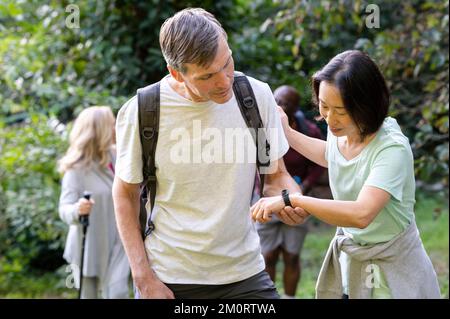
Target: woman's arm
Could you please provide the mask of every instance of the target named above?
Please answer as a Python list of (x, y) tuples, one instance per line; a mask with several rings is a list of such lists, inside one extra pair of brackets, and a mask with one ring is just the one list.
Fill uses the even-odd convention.
[(279, 111), (281, 120), (285, 134), (290, 146), (299, 153), (315, 163), (324, 167), (329, 167), (325, 157), (326, 142), (322, 140), (317, 138), (313, 138), (298, 132), (289, 126), (288, 118), (281, 107), (277, 107)]
[(65, 223), (69, 225), (74, 224), (79, 224), (79, 215), (89, 215), (93, 204), (95, 203), (93, 199), (88, 200), (82, 197), (83, 191), (81, 182), (82, 176), (75, 170), (68, 170), (64, 175), (62, 180), (61, 193), (59, 203), (59, 216)]
[(390, 200), (390, 194), (382, 189), (370, 186), (364, 186), (358, 196), (357, 201), (328, 200), (309, 197), (296, 194), (291, 195), (292, 199), (291, 202), (294, 207), (298, 206), (301, 207), (317, 218), (329, 224), (344, 227), (353, 227), (363, 229), (367, 227)]
[[(293, 207), (301, 207), (310, 214), (327, 223), (333, 225), (345, 227), (366, 228), (390, 200), (391, 195), (382, 189), (370, 186), (364, 186), (358, 196), (356, 201), (327, 200), (314, 198), (297, 194), (291, 194), (289, 197)], [(280, 212), (284, 207), (284, 202), (281, 196), (260, 199), (251, 209), (253, 220), (261, 222), (265, 222), (267, 216), (271, 213), (277, 213), (281, 220), (287, 224), (294, 225), (293, 221), (300, 219), (297, 212), (293, 210), (284, 211), (281, 215)]]
[(78, 223), (79, 212), (79, 205), (78, 201), (82, 194), (83, 190), (80, 184), (80, 176), (73, 170), (68, 170), (64, 175), (62, 179), (61, 191), (59, 203), (59, 216), (65, 223), (70, 225)]

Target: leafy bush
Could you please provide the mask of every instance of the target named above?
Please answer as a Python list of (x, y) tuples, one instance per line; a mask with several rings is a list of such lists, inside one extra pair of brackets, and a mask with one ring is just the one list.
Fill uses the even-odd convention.
[[(57, 216), (57, 203), (60, 191), (59, 177), (55, 170), (56, 159), (65, 151), (65, 143), (47, 124), (49, 116), (66, 123), (73, 119), (83, 108), (93, 105), (109, 105), (116, 111), (138, 88), (160, 79), (167, 72), (159, 47), (159, 27), (166, 18), (184, 7), (202, 6), (223, 19), (226, 28), (236, 27), (237, 21), (225, 17), (233, 15), (233, 1), (222, 2), (210, 1), (139, 1), (135, 0), (117, 1), (79, 1), (75, 3), (80, 13), (80, 28), (72, 29), (66, 26), (66, 18), (70, 15), (65, 9), (70, 2), (41, 1), (35, 0), (20, 2), (7, 0), (0, 3), (0, 87), (0, 120), (4, 119), (0, 136), (1, 147), (0, 162), (0, 254), (14, 265), (21, 265), (10, 269), (20, 272), (28, 267), (55, 268), (60, 264), (66, 228)], [(22, 123), (18, 126), (9, 126), (14, 123)]]
[(0, 256), (0, 296), (3, 298), (52, 298), (76, 299), (78, 296), (78, 290), (73, 288), (71, 289), (66, 286), (67, 277), (71, 274), (66, 270), (67, 266), (62, 266), (56, 270), (51, 272), (45, 272), (37, 270), (23, 271), (17, 260), (15, 260), (13, 264), (6, 263)]
[(415, 166), (418, 179), (430, 183), (438, 183), (443, 186), (448, 186), (449, 135), (449, 121), (448, 117), (449, 105), (449, 49), (448, 1), (441, 2), (427, 1), (411, 1), (397, 6), (401, 22), (390, 29), (382, 31), (375, 39), (364, 46), (376, 59), (385, 73), (393, 96), (392, 108), (392, 114), (397, 117), (410, 137), (416, 160)]
[(0, 3), (0, 33), (2, 37), (0, 44), (0, 102), (2, 106), (0, 114), (6, 116), (8, 122), (14, 122), (27, 117), (26, 112), (32, 111), (54, 114), (63, 122), (69, 121), (82, 109), (91, 105), (110, 105), (114, 110), (118, 110), (128, 97), (133, 96), (137, 88), (153, 83), (167, 73), (166, 66), (159, 47), (159, 29), (164, 20), (180, 9), (190, 6), (201, 6), (216, 14), (227, 26), (227, 21), (237, 21), (226, 18), (232, 14), (234, 1), (219, 2), (213, 1), (182, 1), (172, 2), (159, 0), (147, 1), (130, 0), (122, 1), (79, 1), (75, 3), (79, 10), (79, 28), (70, 28), (66, 26), (66, 19), (70, 17), (65, 7), (71, 2), (40, 1), (36, 0), (21, 2), (8, 0)]
[(26, 268), (29, 264), (46, 269), (54, 269), (62, 264), (62, 251), (67, 228), (58, 215), (58, 202), (60, 190), (60, 178), (55, 168), (56, 160), (66, 150), (66, 145), (62, 139), (48, 124), (48, 118), (42, 115), (33, 115), (28, 124), (12, 127), (6, 127), (1, 123), (0, 136), (0, 184), (2, 196), (2, 203), (0, 214), (0, 255), (12, 262), (19, 261), (18, 265)]
[[(416, 177), (426, 183), (437, 183), (439, 190), (448, 186), (449, 139), (448, 135), (449, 83), (448, 75), (449, 63), (448, 41), (449, 37), (448, 20), (448, 1), (440, 2), (420, 0), (413, 0), (406, 2), (394, 2), (385, 0), (369, 1), (344, 0), (337, 2), (323, 0), (319, 1), (298, 1), (290, 0), (273, 2), (266, 0), (253, 1), (245, 13), (250, 28), (233, 35), (234, 44), (239, 47), (237, 65), (250, 74), (254, 74), (271, 84), (273, 88), (283, 84), (290, 84), (297, 88), (303, 98), (301, 106), (304, 110), (310, 110), (310, 78), (313, 73), (328, 62), (331, 57), (345, 50), (352, 49), (360, 49), (368, 52), (381, 68), (392, 94), (391, 115), (396, 117), (403, 130), (410, 140), (416, 160)], [(380, 11), (380, 28), (366, 28), (366, 9), (369, 4), (377, 4)]]
[[(282, 84), (291, 84), (299, 90), (303, 98), (301, 104), (303, 109), (311, 112), (309, 79), (313, 73), (338, 52), (354, 48), (366, 50), (377, 61), (386, 77), (393, 96), (391, 115), (395, 116), (412, 143), (416, 161), (416, 176), (424, 182), (448, 186), (448, 1), (412, 0), (407, 2), (346, 0), (334, 1), (257, 0), (205, 1), (122, 0), (98, 1), (81, 0), (74, 3), (80, 8), (80, 29), (69, 29), (65, 24), (68, 14), (64, 9), (72, 2), (4, 0), (0, 4), (0, 162), (0, 256), (9, 262), (11, 272), (19, 272), (28, 267), (57, 267), (63, 249), (66, 228), (57, 215), (57, 205), (60, 189), (60, 179), (55, 169), (56, 160), (66, 149), (66, 142), (46, 123), (54, 117), (67, 124), (83, 108), (93, 105), (110, 105), (115, 111), (140, 87), (160, 79), (166, 72), (158, 41), (159, 28), (164, 19), (183, 8), (200, 6), (215, 14), (228, 33), (237, 69), (269, 83), (273, 89)], [(380, 29), (369, 29), (365, 26), (366, 6), (370, 3), (378, 4), (381, 13)]]

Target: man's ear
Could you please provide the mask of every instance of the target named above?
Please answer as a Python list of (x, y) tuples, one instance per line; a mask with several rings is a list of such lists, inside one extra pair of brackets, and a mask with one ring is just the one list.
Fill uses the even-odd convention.
[(170, 74), (176, 81), (180, 82), (184, 82), (184, 80), (180, 71), (175, 70), (174, 68), (169, 65), (167, 65), (167, 68)]

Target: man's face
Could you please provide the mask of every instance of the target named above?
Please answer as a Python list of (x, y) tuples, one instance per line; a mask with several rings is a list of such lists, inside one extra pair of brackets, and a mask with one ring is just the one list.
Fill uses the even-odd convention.
[(186, 88), (187, 93), (191, 96), (192, 100), (197, 102), (204, 101), (212, 101), (219, 104), (223, 104), (230, 100), (233, 94), (232, 91), (232, 87), (234, 79), (234, 62), (232, 57), (232, 53), (228, 46), (227, 42), (224, 38), (220, 38), (216, 55), (213, 61), (209, 67), (201, 67), (195, 64), (186, 63), (185, 66), (187, 69), (186, 73), (179, 73), (182, 79)]

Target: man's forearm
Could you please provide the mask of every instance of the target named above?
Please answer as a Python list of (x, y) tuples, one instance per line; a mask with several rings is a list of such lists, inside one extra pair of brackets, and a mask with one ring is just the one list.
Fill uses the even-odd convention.
[(132, 274), (134, 279), (154, 275), (150, 268), (150, 264), (145, 251), (144, 243), (141, 236), (139, 221), (139, 211), (140, 207), (139, 196), (139, 191), (135, 192), (127, 192), (120, 184), (121, 182), (114, 181), (113, 195), (117, 225), (120, 236), (126, 253), (128, 257)]
[(294, 179), (286, 172), (279, 172), (270, 177), (264, 187), (263, 192), (264, 196), (275, 196), (279, 195), (283, 189), (288, 189), (290, 193), (301, 193), (301, 189)]

